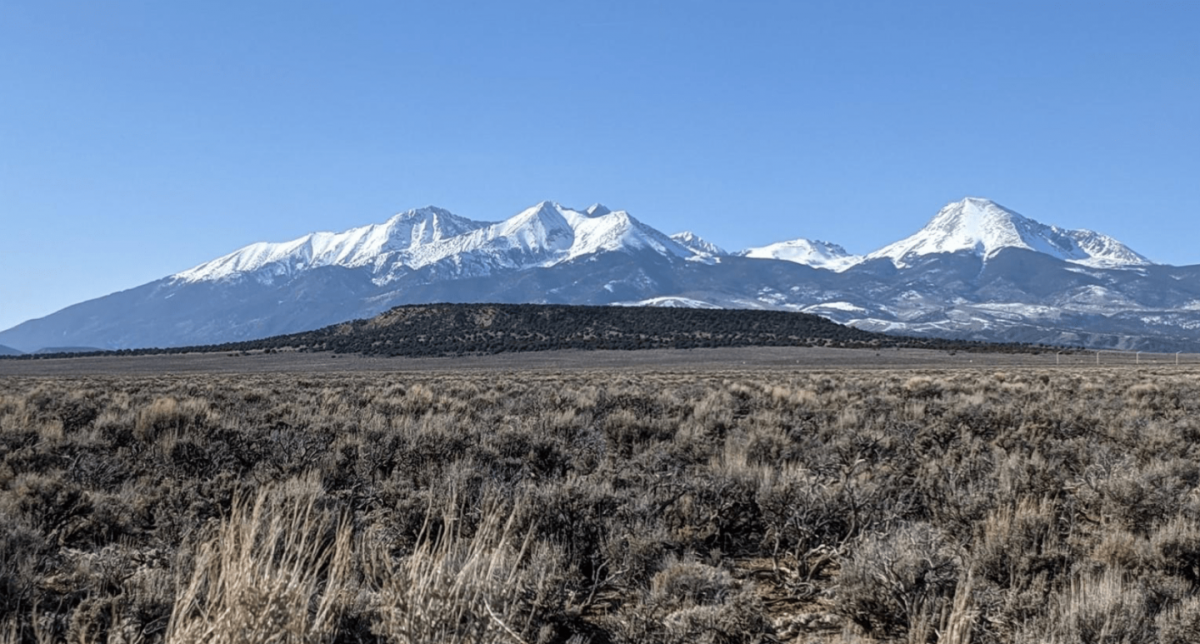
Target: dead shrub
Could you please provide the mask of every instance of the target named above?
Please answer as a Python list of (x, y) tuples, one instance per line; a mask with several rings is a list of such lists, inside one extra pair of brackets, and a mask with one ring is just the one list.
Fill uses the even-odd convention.
[(1189, 582), (1194, 589), (1200, 587), (1200, 526), (1195, 521), (1176, 516), (1156, 530), (1150, 540), (1151, 549), (1158, 558), (1158, 567), (1170, 574), (1177, 575)]
[(941, 396), (945, 387), (945, 383), (927, 376), (913, 376), (906, 381), (903, 386), (904, 391), (910, 396), (917, 398), (931, 399)]
[(1155, 622), (1160, 644), (1193, 644), (1200, 641), (1200, 597), (1193, 596), (1185, 599), (1178, 604), (1167, 608), (1156, 617)]
[(836, 610), (871, 635), (878, 637), (893, 637), (907, 633), (914, 627), (936, 620), (953, 596), (959, 575), (960, 559), (935, 527), (923, 523), (908, 523), (890, 532), (867, 537), (843, 563), (836, 584)]
[(732, 644), (762, 642), (771, 632), (770, 625), (763, 619), (761, 602), (751, 588), (742, 586), (725, 571), (699, 562), (669, 558), (662, 570), (653, 577), (650, 589), (635, 603), (626, 604), (618, 613), (599, 621), (609, 629), (614, 641), (619, 643), (688, 644), (694, 642), (708, 644)]
[(823, 480), (804, 468), (793, 466), (781, 468), (764, 479), (757, 492), (756, 500), (762, 512), (766, 528), (765, 535), (777, 566), (780, 558), (786, 558), (789, 564), (795, 567), (800, 581), (809, 582), (834, 562), (842, 547), (864, 527), (855, 523), (855, 509), (851, 507), (852, 500), (841, 482), (834, 480)]
[(1136, 572), (1151, 561), (1150, 545), (1146, 539), (1122, 530), (1111, 530), (1105, 532), (1092, 551), (1091, 558), (1102, 564), (1109, 570)]

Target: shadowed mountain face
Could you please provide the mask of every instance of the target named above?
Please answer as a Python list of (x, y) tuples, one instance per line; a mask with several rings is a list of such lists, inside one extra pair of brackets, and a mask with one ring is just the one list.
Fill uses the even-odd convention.
[(0, 345), (0, 356), (4, 356), (21, 355), (23, 352), (13, 348), (4, 345)]
[(849, 255), (835, 244), (800, 239), (730, 254), (690, 233), (669, 237), (627, 214), (597, 205), (580, 211), (544, 201), (500, 223), (477, 222), (434, 208), (409, 211), (380, 224), (338, 233), (318, 233), (280, 244), (255, 244), (171, 277), (83, 303), (0, 333), (0, 343), (28, 352), (47, 347), (78, 346), (108, 349), (181, 346), (246, 340), (319, 328), (343, 321), (370, 317), (397, 305), (442, 302), (617, 304), (773, 309), (810, 312), (866, 330), (971, 340), (1037, 342), (1139, 350), (1200, 350), (1200, 267), (1157, 266), (1116, 240), (1091, 232), (1044, 225), (986, 200), (968, 199), (946, 206), (917, 234), (866, 256)]

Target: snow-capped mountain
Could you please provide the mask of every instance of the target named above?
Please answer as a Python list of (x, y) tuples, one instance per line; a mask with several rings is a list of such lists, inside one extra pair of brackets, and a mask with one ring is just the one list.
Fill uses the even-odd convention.
[(383, 222), (336, 233), (314, 233), (288, 242), (255, 244), (158, 281), (78, 304), (0, 333), (0, 343), (29, 353), (46, 346), (90, 346), (108, 349), (212, 344), (308, 330), (355, 318), (368, 318), (395, 305), (440, 302), (542, 303), (779, 309), (810, 312), (868, 330), (969, 339), (1077, 344), (1100, 348), (1200, 351), (1200, 267), (1160, 266), (1104, 234), (1045, 225), (984, 199), (970, 198), (945, 206), (920, 232), (861, 258), (835, 244), (801, 239), (729, 253), (689, 232), (669, 237), (625, 212), (597, 205), (580, 210), (545, 201), (500, 221), (475, 221), (432, 207), (404, 212)]
[(817, 268), (841, 272), (863, 261), (863, 257), (849, 253), (841, 246), (833, 243), (817, 240), (800, 239), (780, 242), (760, 247), (749, 248), (738, 254), (752, 258), (783, 260)]
[(253, 244), (225, 256), (172, 276), (183, 282), (217, 281), (250, 276), (267, 283), (278, 277), (327, 266), (369, 269), (376, 283), (385, 284), (413, 271), (444, 263), (442, 274), (464, 277), (485, 276), (497, 271), (547, 267), (595, 253), (649, 249), (661, 254), (688, 258), (689, 250), (622, 211), (613, 212), (598, 203), (582, 212), (546, 201), (533, 206), (499, 223), (481, 222), (459, 217), (439, 208), (429, 207), (396, 215), (385, 223), (356, 228), (340, 233), (317, 232), (289, 242)]
[(1092, 267), (1105, 268), (1148, 265), (1153, 263), (1115, 239), (1087, 230), (1067, 230), (1034, 221), (987, 199), (969, 197), (944, 207), (916, 234), (869, 254), (866, 259), (888, 258), (900, 268), (909, 266), (920, 257), (939, 253), (972, 252), (986, 260), (1003, 248), (1021, 248), (1035, 251), (1066, 261)]
[(690, 231), (684, 231), (670, 235), (671, 239), (700, 256), (717, 257), (723, 256), (728, 254), (724, 249), (706, 240)]
[(255, 243), (227, 255), (173, 275), (176, 279), (187, 282), (218, 281), (240, 275), (266, 272), (262, 277), (287, 275), (324, 266), (362, 267), (374, 265), (383, 257), (423, 247), (482, 228), (488, 224), (459, 217), (439, 208), (427, 207), (398, 214), (383, 223), (354, 228), (341, 233), (321, 232), (313, 233), (291, 241), (279, 243)]

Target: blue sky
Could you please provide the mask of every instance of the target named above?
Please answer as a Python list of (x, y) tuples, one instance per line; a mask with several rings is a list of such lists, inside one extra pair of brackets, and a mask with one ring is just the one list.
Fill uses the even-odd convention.
[(579, 207), (598, 201), (627, 211), (668, 233), (688, 228), (731, 250), (801, 236), (837, 242), (864, 253), (914, 232), (945, 203), (967, 195), (986, 196), (1045, 223), (1105, 231), (1159, 262), (1200, 264), (1200, 2), (749, 1), (465, 2), (256, 2), (2, 0), (0, 15), (0, 328), (173, 273), (251, 243), (382, 221), (395, 212), (432, 203), (475, 219), (502, 219), (544, 198)]

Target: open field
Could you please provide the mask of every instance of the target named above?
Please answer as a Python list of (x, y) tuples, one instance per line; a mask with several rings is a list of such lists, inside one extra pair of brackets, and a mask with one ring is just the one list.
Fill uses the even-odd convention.
[(477, 356), (412, 358), (367, 356), (326, 352), (242, 352), (27, 359), (0, 359), (0, 376), (147, 375), (201, 373), (217, 374), (386, 372), (611, 370), (631, 371), (802, 370), (841, 368), (870, 369), (980, 369), (1006, 367), (1078, 367), (1084, 369), (1116, 367), (1177, 367), (1200, 367), (1200, 354), (1162, 354), (1102, 351), (1095, 351), (1027, 353), (959, 352), (919, 349), (856, 349), (805, 347), (743, 347), (739, 348), (622, 350), (567, 350), (509, 353)]
[(1096, 366), (1094, 354), (1064, 356), (773, 348), (668, 352), (567, 352), (446, 359), (372, 359), (311, 354), (172, 356), (0, 362), (0, 642), (630, 642), (710, 642), (1179, 643), (1200, 641), (1200, 368), (1163, 356), (1158, 364)]

